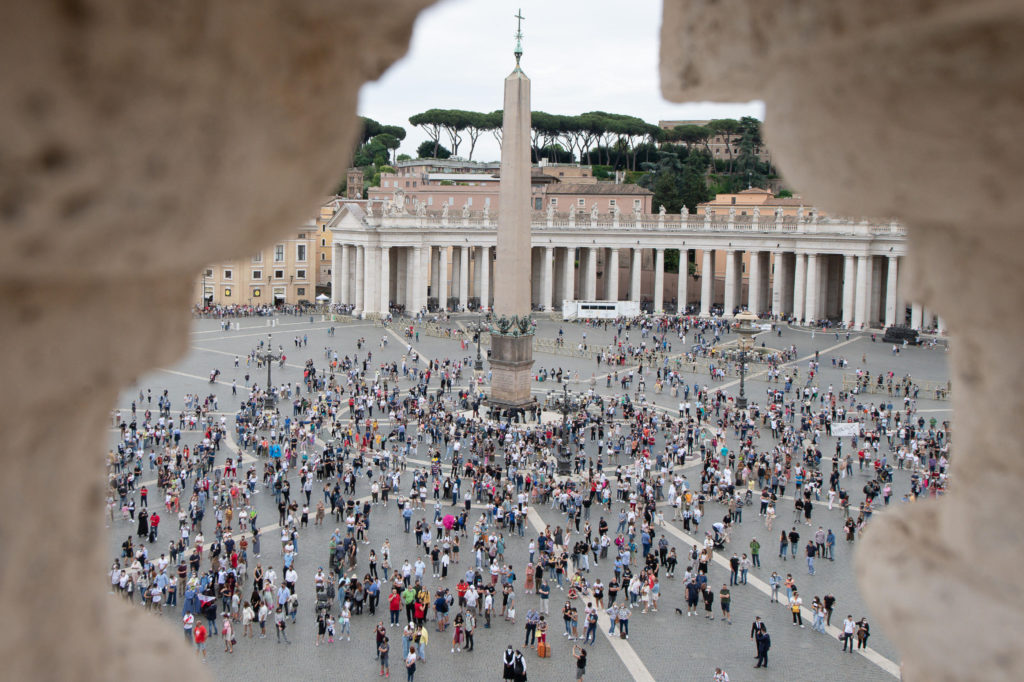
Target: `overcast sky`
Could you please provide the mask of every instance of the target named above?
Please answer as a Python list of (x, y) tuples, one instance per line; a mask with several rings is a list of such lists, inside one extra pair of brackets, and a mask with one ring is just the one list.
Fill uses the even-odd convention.
[[(532, 82), (532, 109), (557, 114), (576, 114), (597, 110), (633, 115), (652, 123), (665, 119), (710, 119), (751, 115), (763, 119), (763, 105), (759, 102), (669, 104), (660, 94), (657, 72), (662, 2), (655, 0), (444, 0), (422, 13), (416, 25), (408, 54), (375, 82), (365, 85), (360, 95), (359, 113), (384, 123), (404, 126), (409, 133), (399, 152), (415, 156), (415, 149), (427, 136), (408, 123), (409, 116), (433, 108), (491, 111), (502, 108), (502, 81), (514, 67), (515, 10), (522, 7), (524, 33), (522, 67)], [(494, 137), (486, 133), (478, 143), (473, 160), (498, 160), (500, 152)], [(468, 154), (468, 142), (463, 141), (460, 156)]]

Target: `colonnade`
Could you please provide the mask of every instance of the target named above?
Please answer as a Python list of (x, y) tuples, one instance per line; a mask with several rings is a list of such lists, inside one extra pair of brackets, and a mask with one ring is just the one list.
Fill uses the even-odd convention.
[[(550, 242), (533, 248), (529, 278), (534, 306), (545, 311), (559, 309), (563, 300), (627, 300), (640, 302), (655, 313), (679, 311), (679, 303), (693, 304), (701, 317), (716, 314), (730, 316), (742, 309), (805, 322), (829, 319), (857, 329), (908, 323), (917, 329), (945, 326), (918, 304), (910, 312), (900, 293), (901, 254), (835, 253), (786, 248), (768, 249), (737, 248), (730, 243), (724, 248), (621, 247), (558, 245)], [(333, 302), (353, 305), (357, 314), (382, 314), (395, 307), (411, 312), (437, 307), (452, 310), (491, 307), (493, 289), (522, 274), (495, 271), (492, 245), (389, 244), (380, 246), (339, 242), (335, 244), (332, 278)], [(674, 251), (681, 273), (666, 298), (666, 251)], [(699, 263), (697, 277), (686, 276), (689, 262)], [(652, 271), (644, 279), (643, 263)]]

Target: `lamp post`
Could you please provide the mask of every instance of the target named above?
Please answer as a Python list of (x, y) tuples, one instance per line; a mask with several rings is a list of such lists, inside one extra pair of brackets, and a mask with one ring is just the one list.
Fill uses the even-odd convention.
[(574, 402), (568, 391), (568, 381), (563, 384), (563, 393), (559, 406), (562, 413), (562, 444), (556, 458), (557, 462), (556, 474), (561, 475), (569, 475), (572, 471), (572, 463), (569, 455), (567, 419), (568, 413), (574, 408)]
[(747, 399), (745, 395), (745, 375), (746, 353), (753, 338), (759, 331), (756, 325), (758, 317), (749, 311), (743, 311), (734, 318), (740, 323), (735, 330), (740, 336), (738, 343), (740, 351), (740, 390), (736, 405), (738, 409), (743, 410), (747, 409)]
[(204, 267), (202, 278), (201, 303), (201, 308), (205, 310), (206, 304), (206, 284), (207, 271)]
[(276, 396), (272, 388), (272, 362), (280, 360), (281, 355), (273, 353), (272, 342), (272, 334), (268, 333), (266, 346), (265, 350), (257, 352), (257, 358), (266, 363), (267, 373), (267, 381), (265, 389), (264, 409), (273, 409), (276, 403)]

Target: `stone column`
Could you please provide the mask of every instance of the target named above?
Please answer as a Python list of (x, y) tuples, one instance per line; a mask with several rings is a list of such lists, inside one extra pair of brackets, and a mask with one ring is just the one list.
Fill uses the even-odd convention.
[(806, 287), (805, 293), (806, 297), (806, 303), (804, 309), (804, 316), (808, 321), (817, 320), (819, 317), (819, 265), (817, 254), (813, 253), (807, 254)]
[(363, 286), (363, 314), (379, 312), (379, 304), (381, 283), (379, 279), (380, 267), (378, 261), (379, 247), (363, 247), (364, 267), (364, 278), (367, 272), (371, 277), (366, 277)]
[(710, 249), (703, 249), (701, 277), (701, 300), (700, 317), (709, 317), (711, 313), (714, 280), (715, 276), (714, 270), (715, 266), (714, 259), (714, 251)]
[(469, 269), (470, 247), (463, 246), (458, 249), (460, 254), (459, 267), (459, 304), (462, 310), (465, 310), (468, 303), (469, 291)]
[(448, 264), (448, 246), (438, 246), (438, 254), (438, 305), (440, 310), (447, 310), (449, 273)]
[(489, 246), (480, 247), (481, 257), (480, 265), (481, 271), (481, 279), (480, 294), (481, 306), (485, 309), (490, 309), (491, 297), (490, 288), (491, 278), (491, 251)]
[(596, 290), (597, 262), (597, 249), (593, 247), (588, 247), (585, 249), (586, 257), (586, 276), (585, 287), (586, 285), (585, 299), (589, 301), (597, 300)]
[(348, 304), (350, 296), (350, 277), (349, 248), (347, 244), (340, 244), (334, 251), (334, 255), (336, 259), (332, 264), (332, 274), (337, 277), (336, 283), (332, 285), (332, 302), (340, 304)]
[(772, 304), (771, 312), (774, 317), (781, 317), (785, 312), (785, 299), (784, 290), (787, 277), (786, 258), (785, 252), (775, 250), (774, 255), (774, 269), (772, 275)]
[(394, 294), (395, 298), (396, 304), (409, 308), (408, 284), (409, 249), (405, 247), (397, 247), (395, 263), (396, 271), (396, 290)]
[[(687, 303), (688, 291), (688, 269), (689, 261), (687, 249), (679, 249), (679, 263), (677, 285), (677, 314), (681, 315), (685, 313)], [(682, 219), (685, 223), (686, 217), (685, 212)]]
[(923, 327), (924, 309), (922, 305), (918, 303), (913, 303), (911, 311), (911, 328), (921, 331)]
[(575, 252), (573, 248), (566, 247), (562, 249), (563, 255), (561, 261), (561, 290), (560, 297), (563, 303), (566, 300), (575, 300)]
[(608, 253), (608, 260), (606, 266), (606, 276), (605, 299), (612, 301), (617, 301), (619, 293), (619, 249), (612, 247)]
[(641, 302), (642, 274), (642, 250), (638, 248), (631, 248), (630, 287), (630, 300), (634, 302)]
[(805, 317), (806, 269), (806, 255), (801, 253), (795, 253), (793, 312), (793, 316), (797, 323), (801, 324)]
[(427, 296), (426, 287), (426, 261), (429, 257), (430, 251), (430, 246), (417, 246), (413, 248), (412, 259), (412, 265), (410, 271), (412, 282), (411, 286), (412, 296), (412, 304), (409, 311), (414, 315), (426, 307)]
[(881, 261), (872, 256), (870, 258), (872, 278), (869, 296), (868, 315), (868, 321), (869, 325), (874, 326), (880, 319), (884, 318), (884, 312), (882, 296), (882, 274)]
[(750, 267), (749, 272), (748, 301), (748, 310), (756, 315), (760, 313), (761, 303), (761, 252), (756, 250), (749, 252)]
[(904, 296), (904, 291), (903, 282), (906, 277), (905, 273), (900, 274), (901, 265), (904, 264), (903, 257), (897, 258), (897, 270), (898, 274), (897, 285), (895, 293), (896, 297), (896, 325), (906, 325), (906, 302)]
[(384, 315), (389, 311), (390, 297), (390, 247), (383, 246), (379, 248), (379, 260), (380, 258), (379, 270), (380, 278), (377, 286), (379, 290), (377, 293), (378, 301), (376, 301), (376, 311)]
[(898, 257), (894, 256), (888, 256), (888, 267), (886, 289), (885, 320), (884, 322), (886, 327), (892, 326), (896, 324), (897, 299), (898, 277)]
[(365, 274), (365, 247), (358, 244), (355, 248), (355, 260), (356, 264), (355, 283), (355, 293), (353, 303), (355, 307), (353, 312), (357, 315), (361, 315), (365, 306), (364, 296)]
[(854, 318), (854, 303), (856, 278), (855, 267), (855, 257), (847, 253), (844, 257), (843, 280), (842, 307), (842, 321), (848, 328), (853, 324)]
[(665, 248), (655, 248), (655, 268), (653, 309), (656, 315), (664, 312), (664, 272)]
[(554, 261), (554, 249), (551, 245), (543, 248), (542, 258), (541, 279), (541, 300), (544, 311), (552, 311)]
[(862, 255), (857, 256), (856, 301), (854, 321), (855, 328), (863, 328), (868, 324), (868, 320), (872, 275), (870, 269), (870, 256)]
[(443, 308), (444, 304), (438, 296), (440, 287), (440, 283), (442, 275), (440, 265), (440, 255), (441, 247), (432, 245), (427, 247), (429, 250), (430, 287), (429, 288), (428, 297), (433, 297), (438, 299), (439, 306)]
[(736, 251), (729, 248), (726, 252), (726, 265), (724, 289), (724, 294), (723, 315), (726, 317), (732, 317), (736, 306), (737, 295), (736, 288)]

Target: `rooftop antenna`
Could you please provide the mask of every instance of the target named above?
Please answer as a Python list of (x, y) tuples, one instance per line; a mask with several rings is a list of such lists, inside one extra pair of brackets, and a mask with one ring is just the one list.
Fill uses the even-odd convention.
[(520, 64), (520, 59), (523, 53), (522, 44), (522, 38), (521, 23), (524, 18), (521, 13), (521, 7), (514, 16), (517, 20), (517, 29), (514, 36), (516, 40), (514, 55), (516, 60), (516, 67), (518, 68)]

